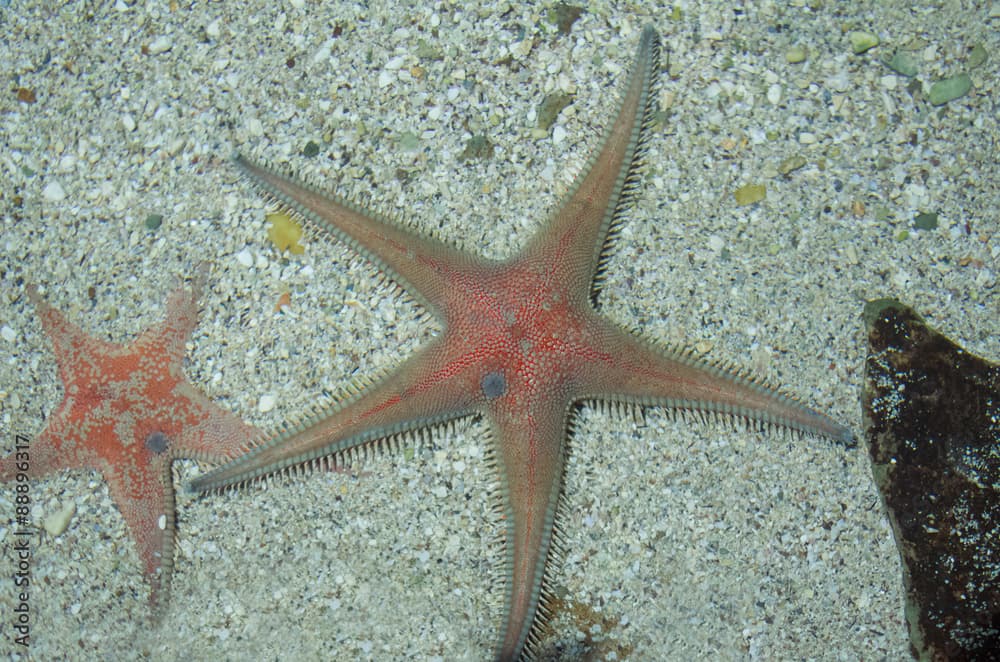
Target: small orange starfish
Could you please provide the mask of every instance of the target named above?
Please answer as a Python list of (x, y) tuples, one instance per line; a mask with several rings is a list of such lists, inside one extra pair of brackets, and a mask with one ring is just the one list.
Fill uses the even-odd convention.
[(52, 341), (65, 398), (48, 419), (45, 427), (27, 451), (16, 451), (0, 460), (0, 483), (41, 477), (65, 469), (85, 468), (100, 471), (109, 485), (110, 493), (126, 521), (151, 586), (150, 601), (155, 607), (167, 593), (173, 561), (175, 511), (171, 462), (180, 457), (218, 462), (237, 457), (257, 431), (233, 414), (217, 406), (185, 379), (181, 368), (186, 343), (197, 322), (197, 300), (206, 276), (204, 267), (198, 273), (190, 291), (180, 286), (169, 296), (165, 320), (142, 333), (131, 345), (123, 346), (91, 337), (42, 299), (34, 286), (28, 285), (27, 294), (36, 307), (46, 334)]
[(444, 330), (384, 379), (284, 431), (245, 456), (193, 481), (194, 490), (220, 490), (304, 465), (337, 465), (424, 428), (468, 416), (484, 417), (491, 429), (493, 458), (499, 474), (505, 532), (502, 574), (504, 607), (494, 657), (507, 662), (537, 652), (540, 630), (549, 615), (550, 583), (559, 554), (557, 514), (562, 495), (567, 436), (573, 428), (575, 407), (583, 401), (604, 401), (716, 413), (845, 441), (852, 439), (849, 430), (745, 373), (697, 361), (690, 352), (656, 347), (601, 316), (594, 306), (608, 249), (639, 184), (639, 168), (654, 119), (660, 43), (653, 27), (643, 30), (635, 66), (616, 117), (600, 148), (554, 215), (521, 252), (503, 261), (489, 261), (396, 224), (338, 197), (329, 196), (238, 157), (236, 163), (251, 182), (282, 207), (346, 243), (375, 264), (442, 323)]

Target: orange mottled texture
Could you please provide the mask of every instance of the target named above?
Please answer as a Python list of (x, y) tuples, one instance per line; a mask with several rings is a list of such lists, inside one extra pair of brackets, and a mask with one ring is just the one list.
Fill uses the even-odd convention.
[(175, 508), (170, 463), (179, 457), (219, 462), (239, 456), (256, 431), (233, 414), (217, 406), (187, 381), (182, 371), (185, 344), (197, 322), (197, 298), (205, 277), (202, 269), (190, 291), (179, 286), (169, 297), (165, 320), (145, 331), (129, 346), (114, 344), (88, 335), (42, 299), (33, 285), (26, 292), (38, 311), (44, 331), (52, 343), (65, 398), (50, 415), (42, 432), (30, 445), (27, 454), (12, 453), (0, 460), (0, 482), (38, 478), (66, 469), (98, 470), (108, 482), (110, 493), (124, 517), (151, 586), (150, 601), (155, 607), (167, 592), (173, 556)]

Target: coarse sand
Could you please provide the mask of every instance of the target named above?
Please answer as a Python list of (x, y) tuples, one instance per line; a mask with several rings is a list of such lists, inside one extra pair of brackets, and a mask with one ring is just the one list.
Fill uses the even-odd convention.
[[(907, 660), (898, 557), (869, 470), (860, 409), (865, 339), (860, 315), (865, 299), (895, 295), (971, 352), (1000, 358), (998, 123), (999, 4), (945, 4), (811, 2), (591, 3), (565, 36), (556, 24), (566, 11), (550, 3), (414, 3), (410, 5), (298, 1), (232, 3), (152, 2), (82, 3), (0, 1), (0, 61), (5, 83), (0, 93), (0, 452), (9, 452), (17, 434), (34, 436), (63, 395), (51, 348), (23, 291), (30, 281), (90, 334), (124, 343), (161, 317), (170, 288), (204, 259), (213, 264), (185, 369), (193, 384), (255, 425), (272, 429), (334, 399), (353, 381), (385, 372), (436, 331), (408, 300), (341, 245), (307, 231), (303, 255), (281, 255), (266, 236), (265, 205), (227, 160), (235, 150), (267, 161), (470, 249), (499, 259), (522, 247), (571, 184), (607, 125), (644, 23), (657, 25), (665, 46), (660, 125), (653, 136), (640, 193), (613, 252), (600, 302), (603, 313), (647, 337), (754, 370), (856, 430), (859, 447), (648, 410), (643, 417), (583, 406), (568, 467), (567, 554), (555, 584), (560, 599), (544, 659), (577, 659), (588, 642), (601, 659)], [(170, 603), (159, 625), (149, 623), (146, 583), (126, 527), (98, 473), (68, 472), (31, 484), (35, 522), (74, 502), (69, 529), (32, 549), (31, 653), (13, 642), (13, 489), (0, 488), (0, 654), (16, 659), (488, 659), (499, 625), (500, 601), (489, 580), (498, 528), (488, 495), (495, 478), (484, 462), (488, 432), (476, 421), (464, 421), (346, 473), (311, 473), (220, 496), (178, 495), (178, 549)], [(932, 83), (963, 73), (973, 80), (971, 92), (938, 107), (926, 100)], [(538, 108), (554, 92), (572, 95), (551, 129), (538, 129)], [(734, 191), (763, 183), (767, 197), (754, 205), (737, 206)], [(910, 79), (885, 64), (899, 50), (919, 67)], [(851, 31), (871, 33), (881, 43), (861, 54), (852, 51)], [(493, 154), (459, 158), (475, 135), (487, 138)], [(174, 474), (178, 490), (204, 467), (180, 461)], [(274, 310), (287, 291), (290, 307)]]

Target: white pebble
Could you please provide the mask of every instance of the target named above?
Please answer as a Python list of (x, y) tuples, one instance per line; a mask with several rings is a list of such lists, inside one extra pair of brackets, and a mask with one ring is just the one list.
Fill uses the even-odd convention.
[(148, 49), (150, 54), (157, 55), (168, 51), (173, 47), (172, 37), (164, 35), (156, 39), (149, 45)]
[(798, 139), (801, 144), (812, 144), (816, 143), (817, 139), (815, 134), (810, 132), (804, 132), (799, 135)]
[(43, 521), (43, 526), (48, 533), (53, 537), (61, 535), (67, 529), (72, 518), (76, 512), (76, 506), (75, 502), (71, 501), (60, 509), (60, 510), (45, 517)]
[(254, 261), (251, 252), (245, 248), (236, 255), (236, 258), (239, 263), (245, 267), (251, 267)]
[(842, 71), (826, 79), (827, 86), (835, 92), (847, 92), (850, 88), (850, 78), (846, 71)]
[(553, 130), (552, 138), (554, 144), (559, 144), (564, 141), (567, 136), (566, 130), (560, 125), (556, 125)]
[(276, 397), (271, 394), (264, 394), (260, 399), (258, 405), (258, 411), (261, 413), (267, 413), (274, 409), (276, 402)]
[(205, 29), (206, 34), (209, 38), (214, 39), (218, 39), (221, 33), (220, 30), (220, 22), (218, 18), (208, 24)]
[(774, 82), (769, 88), (767, 92), (767, 99), (772, 105), (776, 105), (780, 102), (782, 94), (782, 89), (780, 84)]
[(58, 168), (58, 172), (72, 172), (77, 162), (77, 158), (72, 154), (67, 153), (62, 156), (59, 161)]
[(7, 325), (3, 325), (5, 326), (0, 327), (0, 337), (9, 342), (13, 342), (16, 338), (16, 332), (12, 328)]
[(895, 286), (901, 290), (905, 290), (910, 284), (912, 279), (908, 271), (904, 270), (900, 270), (891, 275), (890, 279), (894, 286)]
[(66, 195), (65, 190), (58, 181), (53, 180), (44, 186), (42, 193), (44, 199), (55, 202), (65, 199)]
[(892, 90), (896, 89), (898, 78), (894, 75), (889, 75), (881, 76), (881, 83), (882, 87), (888, 90)]
[(533, 47), (534, 43), (532, 39), (525, 39), (514, 44), (510, 49), (511, 54), (515, 59), (520, 60), (525, 58), (529, 54)]
[(137, 125), (134, 119), (130, 113), (125, 113), (122, 117), (122, 124), (126, 132), (131, 132), (135, 130)]
[(314, 55), (312, 59), (314, 64), (320, 63), (329, 60), (332, 52), (333, 40), (331, 39), (323, 43)]
[(393, 74), (386, 70), (382, 70), (378, 76), (377, 83), (378, 87), (383, 88), (391, 85), (395, 77)]

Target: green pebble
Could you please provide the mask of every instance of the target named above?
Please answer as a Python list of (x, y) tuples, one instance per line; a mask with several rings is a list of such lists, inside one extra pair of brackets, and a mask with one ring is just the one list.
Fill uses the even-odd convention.
[(309, 141), (305, 146), (302, 151), (303, 156), (310, 158), (317, 156), (320, 150), (319, 145), (313, 141)]
[(794, 155), (783, 160), (778, 166), (778, 171), (783, 175), (787, 175), (791, 172), (800, 168), (806, 165), (806, 159), (800, 155)]
[(961, 97), (965, 95), (971, 89), (972, 83), (970, 77), (966, 74), (960, 74), (960, 75), (937, 81), (932, 85), (928, 94), (928, 99), (932, 105), (940, 105)]
[(786, 61), (790, 64), (797, 64), (806, 60), (808, 53), (806, 47), (799, 45), (794, 45), (786, 53)]
[(931, 212), (924, 212), (919, 214), (914, 218), (913, 227), (919, 230), (932, 230), (938, 228), (938, 217), (937, 213)]
[(556, 26), (560, 34), (566, 35), (570, 34), (573, 25), (585, 11), (584, 7), (575, 6), (564, 3), (560, 3), (548, 11), (547, 16), (548, 22)]
[(144, 222), (147, 229), (153, 231), (157, 230), (162, 224), (163, 216), (160, 214), (152, 213), (148, 214)]
[(489, 160), (493, 158), (494, 154), (494, 146), (485, 135), (474, 135), (469, 139), (464, 148), (462, 153), (458, 156), (458, 162), (464, 162), (474, 160)]
[(984, 47), (980, 44), (975, 44), (970, 52), (967, 63), (969, 69), (975, 68), (985, 63), (988, 58), (988, 53)]
[(546, 96), (542, 102), (537, 112), (537, 126), (547, 132), (549, 128), (553, 125), (561, 110), (571, 103), (573, 99), (572, 95), (561, 93), (555, 93)]
[(891, 59), (886, 63), (888, 67), (898, 74), (908, 77), (911, 77), (917, 74), (918, 70), (917, 60), (912, 54), (898, 51), (893, 54)]
[(852, 31), (849, 35), (852, 50), (854, 54), (861, 54), (878, 45), (880, 41), (878, 37), (871, 33), (863, 31)]
[(420, 146), (420, 140), (419, 136), (412, 132), (408, 131), (400, 135), (398, 139), (398, 144), (401, 149), (406, 152), (413, 152), (418, 150)]
[(418, 58), (425, 60), (439, 60), (443, 59), (443, 53), (437, 46), (422, 39), (418, 39), (416, 50), (415, 52)]
[(766, 196), (766, 188), (764, 184), (748, 184), (737, 189), (734, 193), (735, 201), (738, 206), (746, 206), (764, 200)]

